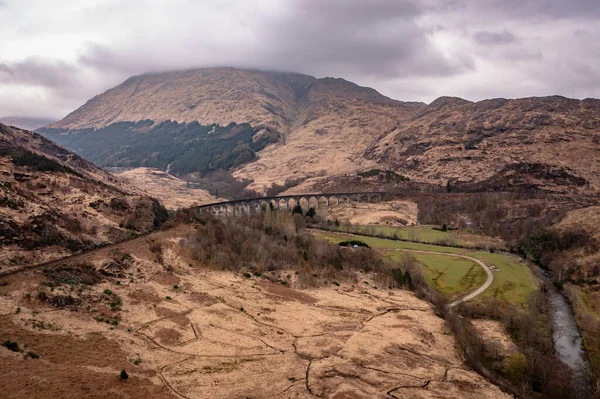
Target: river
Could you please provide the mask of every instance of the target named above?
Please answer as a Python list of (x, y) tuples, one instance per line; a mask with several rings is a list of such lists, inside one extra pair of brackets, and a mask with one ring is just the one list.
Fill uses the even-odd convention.
[(552, 285), (549, 284), (548, 294), (551, 308), (553, 324), (553, 336), (556, 352), (559, 359), (573, 370), (578, 385), (585, 393), (589, 388), (589, 383), (587, 379), (585, 370), (586, 366), (585, 354), (582, 349), (582, 341), (571, 306), (563, 294)]

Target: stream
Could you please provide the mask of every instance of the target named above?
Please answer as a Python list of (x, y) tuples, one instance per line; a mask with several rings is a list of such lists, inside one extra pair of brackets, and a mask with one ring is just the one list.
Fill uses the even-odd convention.
[(577, 384), (583, 392), (589, 390), (589, 383), (586, 377), (585, 369), (586, 365), (585, 354), (582, 349), (582, 340), (570, 304), (562, 293), (551, 284), (549, 284), (548, 295), (552, 316), (553, 338), (557, 355), (559, 359), (573, 370)]

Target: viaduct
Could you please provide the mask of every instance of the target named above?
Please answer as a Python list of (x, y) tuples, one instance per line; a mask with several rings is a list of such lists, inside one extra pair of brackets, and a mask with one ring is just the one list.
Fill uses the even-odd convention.
[(268, 206), (272, 209), (284, 209), (289, 210), (294, 208), (298, 204), (303, 208), (307, 209), (311, 207), (317, 209), (321, 206), (339, 205), (341, 203), (346, 203), (377, 202), (383, 200), (385, 192), (362, 192), (360, 193), (329, 193), (307, 194), (298, 194), (238, 200), (207, 204), (196, 207), (197, 210), (211, 212), (217, 216), (236, 216), (245, 215), (249, 216), (267, 209)]

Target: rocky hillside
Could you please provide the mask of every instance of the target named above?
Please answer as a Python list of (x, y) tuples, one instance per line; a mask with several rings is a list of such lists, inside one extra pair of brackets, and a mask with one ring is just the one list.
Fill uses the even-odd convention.
[(0, 273), (13, 267), (39, 263), (54, 258), (116, 242), (152, 228), (166, 216), (164, 209), (157, 200), (140, 195), (132, 186), (107, 173), (80, 157), (35, 133), (0, 124), (0, 255)]
[[(237, 174), (255, 179), (257, 187), (293, 176), (315, 175), (326, 169), (329, 174), (345, 173), (362, 168), (365, 160), (361, 153), (381, 134), (393, 130), (399, 120), (408, 117), (425, 105), (420, 103), (404, 103), (384, 97), (372, 89), (361, 87), (342, 79), (321, 79), (299, 74), (218, 68), (143, 75), (130, 78), (122, 84), (94, 98), (62, 120), (39, 132), (101, 166), (154, 167), (169, 171), (181, 177), (194, 172), (204, 174), (217, 169), (233, 169), (248, 165)], [(366, 167), (374, 163), (366, 160)]]
[(502, 190), (518, 187), (534, 187), (551, 190), (597, 190), (600, 186), (600, 100), (588, 99), (582, 101), (555, 96), (542, 98), (504, 99), (487, 100), (474, 103), (459, 98), (439, 98), (410, 119), (402, 121), (398, 128), (383, 137), (365, 152), (366, 158), (380, 163), (415, 180), (444, 185), (448, 183), (476, 190)]

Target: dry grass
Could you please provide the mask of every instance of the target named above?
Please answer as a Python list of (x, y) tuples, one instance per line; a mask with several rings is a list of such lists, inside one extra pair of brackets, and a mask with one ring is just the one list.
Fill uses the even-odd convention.
[[(57, 285), (52, 289), (41, 284), (48, 278), (39, 270), (3, 279), (8, 284), (0, 287), (2, 338), (18, 342), (41, 356), (37, 361), (0, 348), (2, 380), (0, 387), (11, 390), (13, 397), (30, 397), (39, 391), (59, 397), (99, 397), (103, 395), (127, 397), (175, 397), (176, 393), (191, 398), (266, 397), (308, 397), (312, 394), (327, 397), (361, 396), (378, 397), (393, 389), (397, 395), (425, 397), (499, 398), (507, 396), (466, 367), (441, 319), (434, 315), (431, 306), (407, 291), (374, 289), (368, 275), (358, 276), (358, 284), (330, 285), (324, 288), (305, 290), (293, 289), (296, 280), (291, 276), (291, 288), (258, 277), (210, 270), (187, 259), (175, 243), (190, 231), (183, 226), (122, 245), (121, 252), (130, 254), (134, 260), (121, 279), (108, 278), (99, 284), (85, 287)], [(73, 295), (83, 301), (77, 312), (56, 309), (35, 299), (36, 290), (50, 295)], [(73, 260), (99, 265), (111, 254), (107, 249)], [(157, 264), (149, 247), (154, 240), (163, 243), (166, 265)], [(113, 311), (107, 304), (120, 297), (122, 311)], [(123, 368), (130, 376), (126, 383), (119, 382), (118, 375)], [(286, 281), (288, 272), (276, 271), (272, 278)], [(95, 321), (99, 316), (110, 320), (111, 324)], [(167, 265), (174, 271), (164, 272)]]
[(138, 168), (120, 173), (118, 176), (128, 180), (132, 184), (146, 191), (146, 193), (160, 200), (168, 209), (174, 209), (185, 208), (206, 203), (217, 202), (221, 200), (210, 195), (206, 190), (200, 189), (192, 189), (186, 187), (186, 182), (166, 173), (154, 168)]

